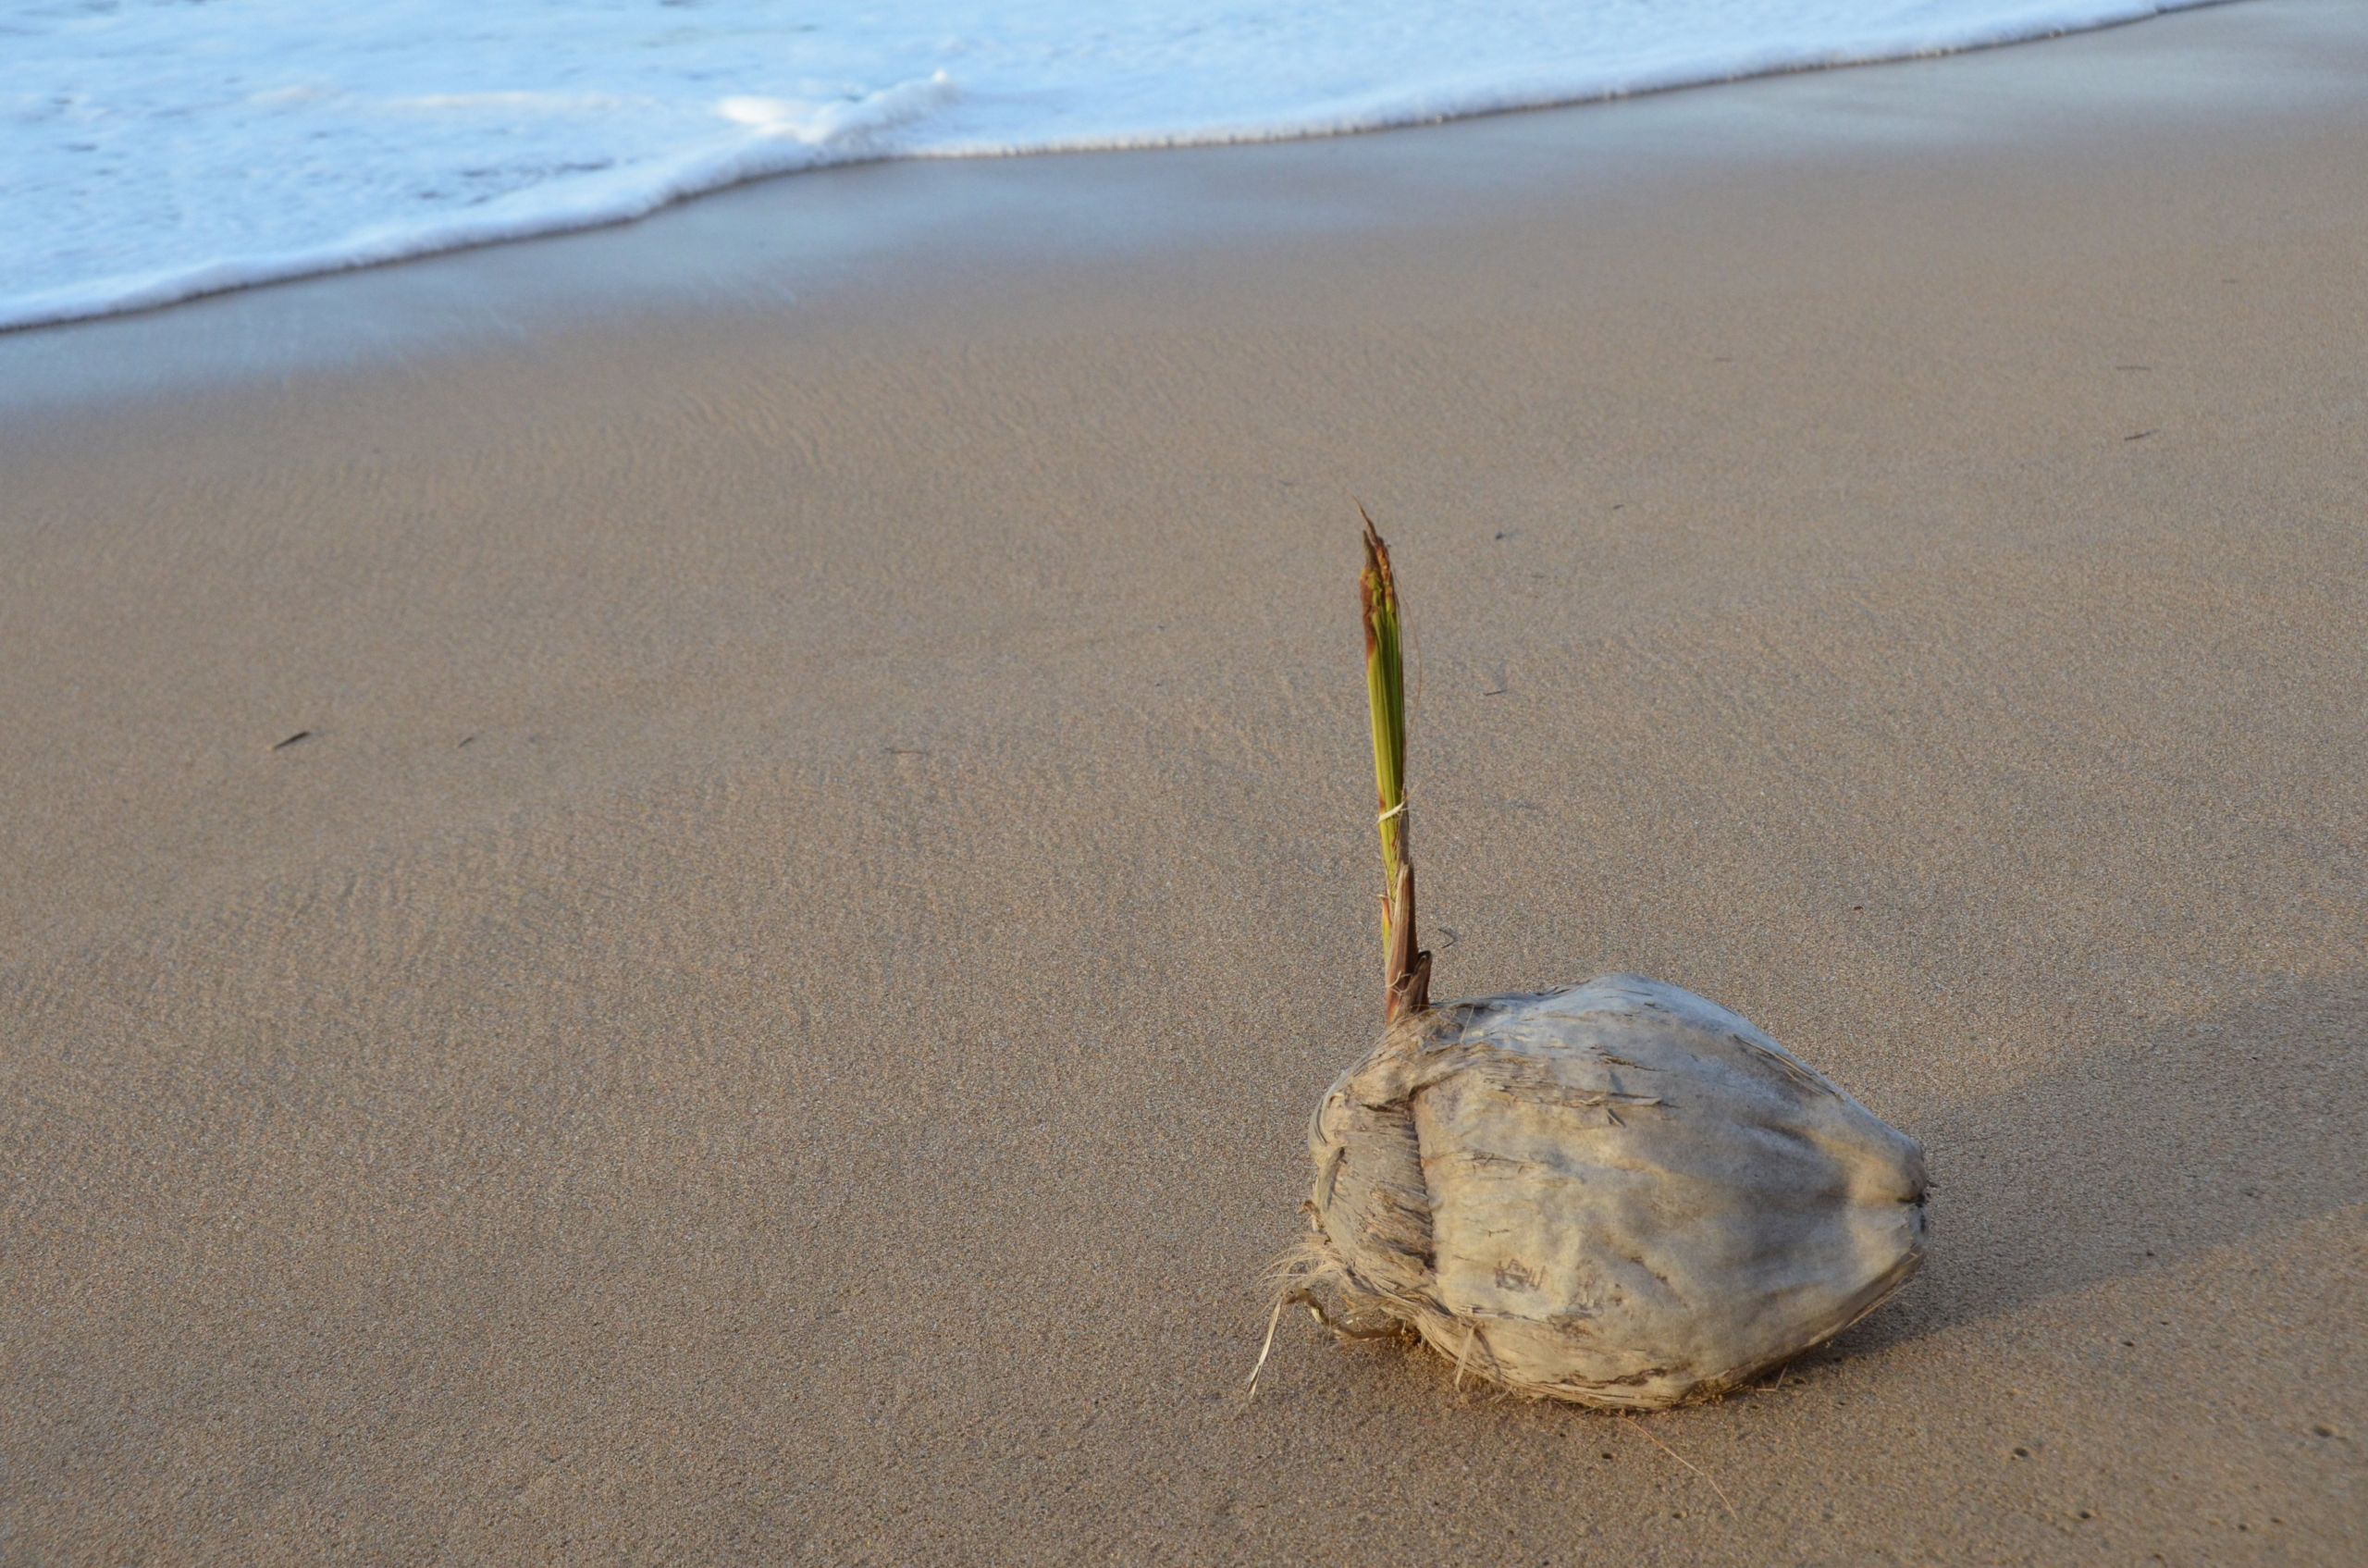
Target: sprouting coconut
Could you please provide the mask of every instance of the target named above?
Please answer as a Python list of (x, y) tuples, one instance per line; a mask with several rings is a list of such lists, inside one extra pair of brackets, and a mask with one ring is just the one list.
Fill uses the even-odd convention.
[(1829, 1339), (1890, 1297), (1921, 1262), (1926, 1184), (1920, 1148), (1741, 1017), (1675, 986), (1619, 973), (1569, 988), (1432, 1006), (1429, 954), (1418, 947), (1404, 768), (1405, 714), (1398, 599), (1388, 552), (1367, 519), (1363, 602), (1384, 868), (1385, 1033), (1370, 1053), (1332, 1084), (1313, 1118), (1312, 1236), (1285, 1260), (1278, 1307), (1295, 1300), (1344, 1337), (1412, 1333), (1457, 1363), (1458, 1371), (1517, 1392), (1608, 1407), (1652, 1409), (1716, 1396)]

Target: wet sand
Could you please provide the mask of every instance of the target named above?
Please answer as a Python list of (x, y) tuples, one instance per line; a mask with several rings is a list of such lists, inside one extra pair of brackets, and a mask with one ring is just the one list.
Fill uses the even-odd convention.
[[(2368, 1550), (2368, 13), (2325, 0), (2262, 0), (2040, 45), (1326, 142), (836, 171), (750, 188), (644, 222), (0, 341), (0, 1562), (2003, 1562), (2348, 1563)], [(1932, 1255), (1901, 1298), (1767, 1389), (1640, 1421), (1458, 1392), (1439, 1359), (1284, 1327), (1256, 1402), (1240, 1394), (1266, 1318), (1256, 1276), (1302, 1224), (1305, 1115), (1375, 1021), (1375, 868), (1349, 494), (1377, 514), (1400, 561), (1419, 665), (1412, 780), (1441, 995), (1647, 971), (1742, 1010), (1929, 1147)]]

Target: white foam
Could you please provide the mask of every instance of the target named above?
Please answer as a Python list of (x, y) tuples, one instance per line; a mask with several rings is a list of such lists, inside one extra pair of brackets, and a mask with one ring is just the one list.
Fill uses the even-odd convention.
[(1264, 140), (1347, 131), (2014, 41), (2133, 19), (2211, 0), (891, 0), (871, 9), (793, 9), (771, 0), (386, 0), (339, 6), (297, 0), (0, 0), (0, 329), (154, 306), (221, 290), (506, 239), (626, 220), (684, 196), (754, 178), (866, 158), (973, 155)]

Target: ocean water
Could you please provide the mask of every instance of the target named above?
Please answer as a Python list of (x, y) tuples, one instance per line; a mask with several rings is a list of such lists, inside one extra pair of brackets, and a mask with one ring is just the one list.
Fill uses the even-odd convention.
[(855, 160), (1222, 142), (1339, 132), (2025, 39), (2140, 18), (2207, 0), (0, 0), (0, 328), (143, 308), (220, 290), (502, 239), (622, 221), (679, 198), (744, 179)]

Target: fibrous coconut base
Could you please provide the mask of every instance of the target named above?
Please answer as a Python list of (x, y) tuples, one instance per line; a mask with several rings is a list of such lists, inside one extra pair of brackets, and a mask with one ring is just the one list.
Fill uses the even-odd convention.
[(1515, 1392), (1611, 1408), (1652, 1409), (1718, 1396), (1833, 1336), (1886, 1300), (1914, 1273), (1923, 1255), (1925, 1179), (1920, 1148), (1737, 1015), (1681, 989), (1633, 975), (1610, 975), (1570, 990), (1449, 1004), (1400, 1022), (1327, 1092), (1311, 1128), (1313, 1236), (1282, 1263), (1280, 1290), (1346, 1336), (1411, 1331), (1473, 1376)]

